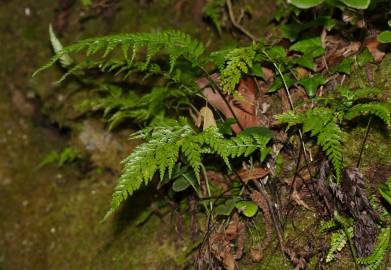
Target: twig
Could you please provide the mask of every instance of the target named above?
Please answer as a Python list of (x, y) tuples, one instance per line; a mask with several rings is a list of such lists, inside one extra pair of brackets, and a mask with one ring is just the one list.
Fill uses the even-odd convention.
[(257, 38), (251, 33), (241, 25), (238, 22), (235, 18), (233, 11), (232, 3), (231, 0), (226, 0), (226, 4), (228, 11), (229, 17), (232, 24), (232, 25), (240, 31), (250, 39), (254, 41), (258, 40), (258, 38)]
[(371, 115), (368, 121), (365, 133), (365, 136), (361, 146), (359, 157), (357, 162), (356, 167), (359, 168), (362, 160), (362, 156), (364, 149), (369, 133), (370, 127), (372, 121), (372, 117)]

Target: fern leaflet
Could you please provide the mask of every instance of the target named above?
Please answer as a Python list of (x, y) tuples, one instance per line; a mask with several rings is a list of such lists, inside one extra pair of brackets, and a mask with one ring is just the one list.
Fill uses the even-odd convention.
[(245, 74), (249, 72), (249, 68), (253, 67), (253, 61), (256, 54), (256, 46), (257, 45), (253, 44), (248, 47), (236, 48), (228, 52), (228, 53), (225, 57), (226, 63), (220, 67), (221, 78), (221, 82), (223, 90), (228, 93), (233, 93), (237, 84), (238, 84), (241, 78), (243, 73)]
[(391, 104), (387, 103), (374, 102), (370, 103), (358, 104), (349, 109), (345, 116), (346, 119), (350, 120), (359, 116), (371, 114), (376, 116), (380, 118), (386, 125), (390, 125), (391, 121), (391, 115), (390, 117), (391, 111)]

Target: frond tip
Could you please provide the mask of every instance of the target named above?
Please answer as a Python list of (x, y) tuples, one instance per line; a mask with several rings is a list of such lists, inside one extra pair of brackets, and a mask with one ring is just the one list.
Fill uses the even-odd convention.
[[(102, 58), (105, 58), (113, 51), (119, 47), (122, 52), (123, 56), (127, 61), (130, 65), (141, 50), (145, 49), (146, 53), (144, 64), (144, 69), (147, 68), (152, 58), (158, 53), (162, 52), (169, 55), (170, 71), (172, 71), (178, 58), (182, 56), (193, 64), (198, 63), (199, 58), (204, 52), (204, 46), (198, 41), (186, 34), (179, 31), (167, 30), (167, 31), (152, 33), (141, 33), (119, 34), (82, 40), (64, 48), (56, 52), (47, 64), (38, 69), (33, 75), (34, 76), (38, 73), (50, 67), (62, 59), (66, 56), (83, 51), (87, 57), (97, 54), (99, 52), (103, 52)], [(132, 56), (129, 60), (129, 52)]]

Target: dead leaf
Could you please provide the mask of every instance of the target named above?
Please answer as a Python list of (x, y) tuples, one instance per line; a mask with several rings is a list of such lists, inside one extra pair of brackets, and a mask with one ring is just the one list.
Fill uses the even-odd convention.
[[(229, 95), (223, 94), (223, 96), (218, 92), (209, 87), (209, 81), (205, 78), (197, 80), (198, 86), (203, 90), (203, 94), (207, 100), (214, 108), (222, 113), (227, 118), (236, 118), (240, 125), (234, 124), (231, 127), (235, 133), (239, 133), (241, 130), (240, 126), (244, 128), (253, 127), (263, 125), (257, 118), (256, 107), (257, 88), (253, 78), (247, 77), (240, 81), (238, 88), (238, 93), (236, 97)], [(215, 74), (211, 77), (217, 84), (219, 80), (219, 76)]]
[(380, 63), (384, 57), (385, 56), (385, 52), (381, 51), (379, 48), (380, 44), (376, 37), (372, 37), (374, 38), (367, 39), (366, 42), (366, 46), (373, 57), (376, 63)]
[(311, 208), (302, 200), (300, 195), (295, 188), (291, 195), (291, 198), (299, 205), (304, 207), (305, 208), (309, 210), (311, 210)]
[(196, 123), (195, 123), (197, 127), (200, 127), (202, 122), (203, 124), (203, 130), (205, 130), (210, 127), (217, 127), (216, 123), (212, 110), (206, 106), (202, 108), (201, 109), (198, 115)]
[(249, 180), (254, 180), (262, 178), (266, 176), (270, 173), (269, 169), (265, 168), (257, 167), (256, 168), (246, 169), (242, 169), (239, 171), (238, 172), (239, 177), (240, 175), (240, 179), (243, 183), (247, 184)]

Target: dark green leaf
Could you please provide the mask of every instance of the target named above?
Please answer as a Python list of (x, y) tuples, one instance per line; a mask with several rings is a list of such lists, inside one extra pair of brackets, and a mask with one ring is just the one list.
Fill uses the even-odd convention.
[(314, 37), (316, 38), (311, 38), (303, 40), (300, 41), (292, 45), (289, 50), (292, 51), (297, 51), (303, 53), (304, 55), (308, 55), (313, 57), (317, 57), (322, 55), (325, 51), (323, 47), (322, 46), (321, 38), (319, 37)]
[[(279, 75), (274, 81), (270, 88), (269, 87), (268, 93), (273, 93), (284, 87), (283, 81)], [(294, 83), (293, 79), (288, 74), (284, 74), (284, 78), (287, 84), (287, 85), (289, 89)]]
[(314, 7), (321, 4), (324, 0), (288, 0), (288, 4), (289, 3), (299, 8), (305, 9), (309, 8)]
[(299, 80), (299, 84), (303, 86), (307, 93), (310, 98), (314, 97), (319, 86), (324, 84), (326, 81), (326, 80), (322, 75), (318, 74), (315, 75), (311, 77), (305, 77)]
[(379, 34), (377, 38), (379, 42), (384, 43), (390, 43), (391, 41), (391, 31), (387, 31), (389, 30), (385, 31), (384, 31)]
[(284, 48), (280, 46), (275, 46), (277, 47), (272, 47), (266, 50), (267, 55), (274, 61), (278, 62), (283, 61), (285, 60), (287, 56), (285, 48)]
[(345, 58), (342, 62), (331, 68), (331, 72), (334, 73), (338, 72), (348, 74), (346, 75), (350, 75), (351, 71), (351, 68), (353, 63), (353, 59), (349, 58)]
[(305, 55), (300, 57), (294, 58), (292, 60), (293, 64), (296, 64), (302, 67), (307, 68), (313, 70), (315, 69), (315, 65), (313, 57), (308, 55)]
[(174, 181), (172, 188), (175, 192), (180, 192), (186, 190), (190, 185), (189, 181), (184, 177), (181, 177)]
[(303, 31), (321, 26), (327, 30), (328, 31), (330, 31), (336, 24), (336, 20), (333, 19), (329, 16), (321, 16), (316, 19), (308, 22), (302, 23), (283, 24), (280, 28), (283, 37), (288, 39), (292, 41), (296, 40), (299, 34)]
[(367, 48), (362, 53), (357, 56), (357, 64), (361, 67), (362, 67), (369, 63), (374, 61), (374, 59), (372, 55)]
[(216, 215), (218, 215), (229, 216), (232, 212), (235, 206), (236, 199), (229, 199), (223, 204), (216, 207), (215, 211)]
[(369, 0), (339, 0), (349, 7), (359, 9), (367, 9), (370, 4), (371, 1)]
[(224, 121), (218, 121), (217, 124), (218, 130), (219, 128), (220, 133), (228, 135), (232, 135), (232, 132), (231, 125), (236, 123), (236, 120), (233, 118), (229, 118)]
[(263, 80), (264, 76), (263, 69), (262, 70), (262, 65), (259, 63), (254, 64), (251, 68), (250, 66), (249, 75), (250, 75), (262, 78)]
[(269, 128), (261, 127), (249, 127), (251, 128), (247, 128), (242, 131), (241, 134), (248, 134), (246, 135), (255, 134), (260, 135), (264, 137), (272, 138), (273, 137), (273, 133), (272, 132)]

